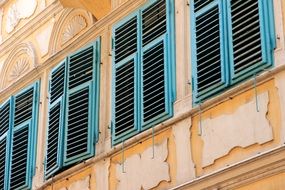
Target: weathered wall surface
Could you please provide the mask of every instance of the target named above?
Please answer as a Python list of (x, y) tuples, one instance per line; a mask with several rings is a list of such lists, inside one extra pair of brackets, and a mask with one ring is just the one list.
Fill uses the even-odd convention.
[[(112, 0), (112, 12), (101, 20), (96, 20), (92, 14), (82, 9), (64, 9), (57, 0), (33, 0), (30, 8), (17, 11), (20, 6), (26, 0), (10, 0), (0, 8), (0, 102), (4, 101), (7, 97), (36, 80), (41, 80), (41, 95), (40, 100), (37, 165), (36, 172), (33, 182), (33, 189), (60, 190), (143, 190), (190, 189), (227, 189), (231, 188), (260, 190), (271, 189), (284, 189), (284, 159), (285, 125), (285, 68), (284, 32), (285, 28), (285, 2), (281, 0), (274, 0), (277, 47), (274, 52), (275, 64), (271, 71), (257, 77), (258, 83), (255, 94), (253, 79), (250, 80), (227, 91), (228, 95), (221, 94), (202, 105), (201, 111), (192, 105), (191, 78), (191, 73), (189, 1), (185, 0), (175, 0), (176, 32), (176, 45), (177, 99), (174, 105), (174, 117), (155, 128), (154, 143), (152, 139), (152, 134), (150, 129), (135, 137), (134, 141), (127, 141), (124, 148), (120, 145), (112, 147), (109, 127), (111, 116), (111, 49), (111, 33), (112, 25), (145, 2), (145, 0)], [(100, 108), (100, 136), (99, 141), (96, 145), (96, 156), (88, 161), (77, 166), (79, 169), (71, 169), (63, 172), (50, 181), (44, 181), (44, 168), (45, 140), (48, 103), (47, 96), (48, 79), (50, 70), (70, 53), (95, 40), (100, 35), (102, 42), (101, 52), (100, 101), (102, 106)], [(243, 178), (239, 176), (248, 176)]]

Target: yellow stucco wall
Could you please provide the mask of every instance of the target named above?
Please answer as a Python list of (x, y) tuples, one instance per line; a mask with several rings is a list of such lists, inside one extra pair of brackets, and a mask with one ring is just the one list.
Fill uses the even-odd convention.
[(284, 190), (285, 184), (285, 173), (282, 173), (278, 175), (275, 175), (271, 177), (264, 179), (259, 180), (256, 182), (245, 186), (240, 188), (235, 189), (238, 190)]
[[(111, 33), (112, 25), (144, 3), (145, 0), (111, 0), (112, 11), (104, 12), (105, 18), (101, 20), (92, 19), (86, 11), (76, 9), (70, 10), (62, 8), (58, 1), (48, 0), (43, 10), (39, 6), (42, 0), (38, 0), (38, 5), (33, 15), (26, 19), (22, 19), (13, 32), (14, 37), (2, 30), (4, 42), (0, 46), (0, 70), (6, 66), (8, 58), (19, 43), (32, 43), (36, 56), (37, 66), (18, 78), (15, 82), (0, 89), (0, 102), (5, 101), (8, 97), (36, 80), (41, 80), (41, 100), (39, 116), (40, 117), (38, 138), (39, 140), (37, 160), (37, 169), (33, 184), (34, 189), (59, 190), (66, 190), (75, 183), (83, 180), (89, 177), (89, 190), (108, 190), (95, 188), (100, 187), (98, 179), (98, 164), (103, 161), (111, 162), (99, 170), (107, 176), (108, 189), (113, 190), (118, 189), (118, 166), (122, 161), (122, 145), (115, 147), (111, 146), (109, 125), (111, 116), (111, 76), (112, 70), (111, 65), (112, 61), (111, 50)], [(174, 105), (174, 117), (167, 122), (162, 124), (154, 137), (155, 146), (160, 146), (167, 139), (167, 146), (167, 156), (166, 160), (157, 164), (161, 166), (165, 164), (169, 167), (168, 174), (170, 180), (158, 179), (158, 184), (153, 186), (151, 190), (166, 190), (182, 184), (189, 181), (189, 187), (184, 189), (201, 189), (210, 187), (219, 187), (214, 182), (200, 179), (208, 175), (217, 177), (217, 183), (228, 183), (219, 178), (222, 174), (216, 172), (222, 169), (231, 170), (231, 166), (264, 152), (280, 146), (284, 141), (282, 133), (285, 127), (282, 121), (283, 113), (281, 96), (285, 96), (274, 74), (259, 80), (257, 91), (258, 95), (268, 92), (269, 103), (266, 118), (269, 122), (273, 132), (273, 139), (263, 144), (254, 143), (246, 147), (235, 146), (226, 154), (215, 159), (214, 163), (205, 167), (202, 166), (204, 142), (199, 134), (200, 116), (203, 130), (203, 121), (233, 114), (239, 107), (255, 101), (255, 92), (252, 81), (246, 88), (239, 91), (232, 90), (231, 98), (227, 97), (220, 100), (215, 100), (215, 106), (209, 105), (203, 107), (201, 117), (197, 109), (192, 107), (192, 92), (188, 83), (191, 78), (189, 72), (191, 65), (190, 51), (189, 8), (186, 1), (175, 0), (177, 22), (176, 31), (179, 35), (176, 36), (177, 52), (177, 100)], [(101, 99), (100, 114), (100, 129), (101, 133), (99, 142), (96, 146), (96, 156), (90, 160), (103, 156), (102, 159), (94, 160), (86, 166), (82, 165), (80, 169), (51, 181), (46, 187), (42, 188), (47, 181), (44, 180), (44, 161), (48, 103), (47, 96), (48, 79), (50, 70), (69, 54), (95, 40), (99, 35), (102, 40), (102, 58), (100, 86)], [(251, 181), (241, 185), (237, 190), (264, 190), (271, 189), (281, 190), (285, 189), (285, 173), (263, 178), (254, 182)], [(152, 140), (151, 129), (144, 131), (145, 135), (136, 142), (128, 143), (124, 150), (124, 157), (126, 161), (136, 155), (141, 155), (152, 148)], [(80, 15), (87, 19), (87, 27), (77, 33), (64, 44), (60, 44), (63, 31), (70, 24), (69, 20), (75, 15)], [(277, 36), (282, 37), (275, 53), (276, 65), (285, 65), (284, 37), (285, 25), (276, 27)], [(178, 128), (186, 128), (185, 135), (189, 135), (187, 142), (181, 140), (181, 136), (174, 131)], [(283, 7), (274, 7), (282, 9), (284, 15), (276, 15), (278, 19), (282, 19), (285, 24), (285, 4), (283, 0), (278, 1)], [(187, 168), (179, 168), (183, 163), (183, 159), (177, 159), (183, 156), (189, 161)], [(15, 1), (11, 0), (4, 5), (4, 14)], [(230, 176), (239, 177), (241, 171), (234, 169)], [(191, 151), (183, 153), (177, 151), (178, 145)], [(50, 10), (48, 15), (36, 21), (46, 10)], [(34, 27), (25, 28), (29, 22), (37, 23)], [(177, 179), (185, 173), (188, 175), (183, 180)], [(243, 173), (256, 170), (251, 168), (244, 169)], [(280, 75), (285, 76), (284, 71), (278, 71)], [(46, 52), (41, 48), (48, 46)], [(2, 25), (6, 24), (5, 16)], [(223, 96), (218, 94), (214, 99)], [(222, 149), (223, 145), (215, 148)], [(50, 29), (50, 33), (45, 34)], [(194, 186), (198, 183), (202, 185)]]

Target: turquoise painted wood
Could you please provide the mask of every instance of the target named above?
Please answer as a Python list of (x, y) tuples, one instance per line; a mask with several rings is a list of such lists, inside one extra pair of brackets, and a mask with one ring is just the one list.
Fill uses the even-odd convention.
[[(10, 104), (9, 119), (9, 129), (4, 135), (0, 137), (0, 140), (5, 138), (7, 143), (6, 146), (7, 150), (6, 151), (5, 179), (4, 190), (13, 189), (31, 189), (32, 183), (32, 178), (35, 173), (35, 164), (37, 144), (37, 131), (38, 117), (39, 95), (39, 82), (37, 82), (32, 85), (26, 88), (14, 96), (12, 96), (1, 106), (3, 106), (9, 103)], [(27, 147), (25, 148), (23, 154), (27, 156), (21, 158), (22, 164), (20, 161), (16, 166), (23, 164), (26, 168), (23, 174), (26, 180), (17, 182), (12, 180), (13, 179), (19, 180), (17, 178), (12, 178), (11, 171), (12, 163), (16, 161), (12, 156), (12, 152), (14, 148), (19, 148), (17, 143), (13, 148), (14, 142), (13, 136), (18, 133), (27, 130), (26, 136), (22, 135), (21, 136), (22, 139), (16, 139), (22, 146)], [(15, 124), (15, 101), (19, 96), (25, 97), (26, 92), (32, 92), (31, 97), (31, 113), (30, 118), (20, 117), (23, 122)], [(13, 175), (18, 175), (20, 171), (16, 170), (16, 173)], [(17, 154), (21, 153), (22, 156), (22, 149), (20, 152), (16, 152)]]
[[(197, 52), (196, 45), (193, 45), (191, 49), (192, 59), (192, 71), (193, 93), (193, 104), (195, 105), (217, 94), (221, 93), (225, 90), (253, 76), (274, 65), (273, 55), (273, 51), (276, 46), (273, 7), (273, 0), (256, 0), (249, 3), (253, 3), (244, 7), (252, 7), (251, 12), (255, 11), (254, 7), (258, 6), (256, 10), (258, 11), (258, 20), (259, 27), (261, 52), (260, 61), (250, 62), (251, 55), (256, 52), (254, 52), (254, 46), (251, 47), (251, 41), (242, 47), (248, 48), (247, 51), (243, 49), (243, 54), (239, 55), (236, 49), (234, 51), (234, 43), (239, 42), (234, 40), (234, 35), (233, 30), (238, 33), (238, 30), (242, 30), (241, 25), (237, 25), (236, 23), (244, 18), (244, 22), (250, 22), (245, 27), (253, 23), (247, 20), (256, 18), (248, 12), (249, 16), (246, 17), (238, 16), (239, 21), (235, 16), (235, 28), (234, 27), (232, 14), (236, 14), (232, 10), (232, 5), (230, 0), (216, 0), (199, 9), (199, 10), (195, 12), (194, 4), (194, 0), (191, 0), (190, 6), (191, 16), (191, 44), (196, 44), (196, 19), (199, 15), (204, 13), (216, 4), (219, 4), (220, 12), (219, 22), (222, 27), (220, 27), (221, 32), (220, 35), (221, 39), (220, 44), (221, 52), (223, 55), (221, 59), (222, 74), (224, 85), (220, 86), (212, 85), (202, 92), (198, 91), (198, 77), (202, 77), (197, 73)], [(248, 64), (246, 61), (242, 62), (242, 56), (251, 51), (253, 52), (253, 53), (244, 58), (244, 60), (249, 59)], [(256, 37), (252, 34), (251, 39), (256, 39)], [(235, 5), (235, 12), (238, 10), (237, 5)], [(241, 34), (247, 35), (245, 32)], [(240, 3), (247, 3), (245, 2), (237, 2)], [(239, 37), (244, 36), (240, 34)]]
[[(49, 110), (56, 108), (54, 107), (59, 106), (60, 111), (59, 116), (58, 135), (57, 139), (58, 138), (57, 144), (58, 142), (57, 148), (56, 159), (56, 163), (53, 167), (49, 168), (47, 167), (48, 155), (48, 147), (53, 145), (49, 145), (49, 138), (48, 140), (50, 128), (49, 122), (51, 122), (50, 119), (50, 111), (49, 111), (48, 116), (47, 126), (48, 126), (46, 134), (47, 144), (46, 142), (45, 165), (45, 177), (46, 179), (55, 174), (63, 165), (63, 157), (61, 156), (63, 151), (62, 148), (63, 150), (62, 144), (64, 144), (63, 138), (64, 130), (63, 132), (64, 127), (65, 117), (65, 110), (66, 94), (65, 96), (66, 88), (66, 82), (65, 82), (66, 71), (65, 67), (67, 60), (64, 60), (54, 68), (52, 70), (49, 77)], [(52, 94), (51, 91), (52, 86), (51, 88), (52, 82), (50, 81), (54, 78), (52, 76), (60, 71), (60, 69), (64, 69), (63, 74), (63, 83), (64, 83), (62, 95), (52, 102), (51, 101)]]
[[(59, 118), (59, 123), (57, 147), (56, 164), (49, 167), (48, 162), (48, 145), (46, 149), (45, 172), (45, 178), (47, 179), (63, 168), (82, 161), (95, 155), (95, 145), (99, 137), (98, 124), (99, 126), (99, 96), (100, 74), (101, 52), (101, 39), (97, 38), (94, 42), (86, 46), (71, 54), (63, 61), (51, 71), (49, 84), (50, 98), (49, 108), (50, 112), (55, 108), (60, 108)], [(88, 108), (84, 113), (87, 119), (86, 128), (86, 133), (84, 137), (86, 140), (83, 144), (79, 142), (75, 145), (81, 146), (82, 151), (77, 154), (77, 148), (70, 151), (68, 132), (70, 131), (69, 121), (73, 118), (77, 117), (79, 113), (69, 118), (70, 106), (75, 106), (76, 110), (80, 101), (84, 100)], [(52, 75), (62, 68), (64, 66), (64, 76), (61, 76), (64, 84), (62, 95), (51, 101), (51, 87)], [(80, 93), (88, 93), (83, 97), (87, 98), (87, 102), (83, 99), (78, 97), (83, 95)], [(72, 131), (78, 134), (74, 137), (80, 141), (80, 132)], [(47, 146), (49, 142), (49, 137), (47, 133)], [(72, 157), (68, 155), (68, 151), (72, 153)], [(90, 77), (87, 81), (83, 76)], [(92, 73), (90, 74), (90, 68), (92, 66)], [(76, 100), (71, 102), (71, 98), (72, 98)], [(81, 109), (80, 115), (83, 111)], [(50, 142), (54, 144), (54, 141)]]
[[(67, 87), (66, 94), (66, 103), (65, 107), (66, 111), (65, 119), (64, 136), (64, 143), (63, 162), (63, 166), (67, 166), (81, 161), (91, 157), (95, 155), (95, 145), (98, 138), (99, 133), (98, 129), (99, 121), (99, 98), (100, 70), (101, 56), (100, 58), (101, 50), (101, 40), (99, 37), (95, 42), (87, 46), (68, 56), (67, 60), (66, 68), (68, 72), (67, 73), (66, 83)], [(68, 109), (70, 104), (69, 99), (71, 96), (82, 91), (88, 89), (88, 119), (87, 144), (86, 151), (68, 158), (68, 153), (67, 155), (68, 147), (68, 114), (69, 110)], [(81, 56), (81, 52), (91, 47), (93, 48), (93, 62), (92, 60), (93, 69), (92, 74), (93, 72), (92, 79), (88, 82), (86, 82), (73, 88), (69, 88), (70, 80), (69, 81), (70, 75), (69, 71), (70, 65), (70, 60), (72, 56), (77, 56), (77, 55)]]
[[(169, 0), (163, 1), (157, 0), (149, 0), (144, 5), (115, 24), (112, 29), (112, 69), (112, 120), (111, 124), (112, 138), (112, 146), (122, 142), (135, 135), (173, 116), (173, 103), (176, 97), (176, 84), (175, 49), (174, 6), (174, 2)], [(144, 105), (144, 101), (146, 101), (146, 96), (144, 93), (144, 68), (144, 54), (148, 53), (152, 54), (148, 51), (155, 51), (155, 47), (161, 44), (163, 45), (163, 76), (164, 96), (163, 94), (164, 102), (164, 111), (159, 114), (152, 116), (154, 117), (149, 116), (148, 121), (143, 121), (146, 114)], [(120, 79), (117, 75), (126, 64), (130, 64), (130, 60), (133, 60), (134, 64), (134, 82), (133, 86), (134, 92), (134, 97), (133, 106), (129, 104), (125, 106), (132, 106), (133, 112), (128, 115), (122, 115), (120, 112), (120, 118), (116, 117), (116, 108), (119, 104), (116, 100), (116, 92), (118, 89), (117, 84)], [(147, 20), (144, 24), (144, 17), (143, 15), (150, 11), (152, 6), (156, 6), (156, 10), (165, 5), (166, 9), (165, 16), (165, 32), (161, 34), (153, 33), (153, 36), (148, 36), (147, 39), (144, 35), (144, 29), (147, 30)], [(136, 17), (136, 46), (136, 50), (129, 50), (133, 52), (122, 60), (118, 59), (118, 55), (124, 51), (124, 49), (120, 47), (120, 31), (126, 24), (131, 22)], [(121, 121), (128, 122), (132, 122), (131, 118), (134, 118), (133, 123), (128, 126), (116, 126)], [(155, 79), (148, 79), (150, 83)], [(155, 26), (152, 30), (156, 30)], [(126, 66), (126, 70), (130, 68)], [(133, 80), (129, 78), (128, 80)]]

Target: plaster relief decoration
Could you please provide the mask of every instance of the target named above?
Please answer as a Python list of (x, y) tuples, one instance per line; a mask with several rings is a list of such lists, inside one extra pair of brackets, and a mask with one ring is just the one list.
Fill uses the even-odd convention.
[(268, 110), (269, 97), (268, 92), (266, 92), (258, 95), (259, 108), (259, 112), (256, 111), (256, 106), (254, 97), (250, 102), (240, 106), (234, 113), (213, 118), (210, 118), (202, 121), (203, 131), (202, 135), (202, 139), (204, 143), (202, 165), (204, 167), (213, 164), (215, 160), (224, 156), (228, 154), (233, 148), (238, 147), (246, 148), (247, 147), (254, 144), (263, 144), (269, 141), (273, 140), (273, 132), (269, 122), (266, 117)]
[(37, 66), (35, 52), (32, 44), (30, 43), (23, 43), (15, 46), (17, 47), (13, 49), (6, 60), (4, 64), (3, 68), (1, 72), (0, 85), (1, 88), (5, 88), (19, 79), (30, 71)]
[(62, 13), (58, 20), (56, 22), (52, 31), (52, 34), (49, 47), (49, 52), (50, 50), (51, 55), (53, 55), (60, 50), (67, 46), (77, 38), (80, 34), (81, 33), (85, 32), (89, 27), (91, 27), (95, 20), (94, 16), (90, 13), (82, 9), (65, 9)]
[(170, 181), (169, 166), (166, 161), (168, 156), (168, 139), (165, 139), (162, 144), (155, 144), (154, 149), (155, 155), (153, 159), (153, 151), (152, 147), (148, 148), (144, 152), (140, 154), (136, 154), (132, 156), (127, 158), (124, 163), (125, 170), (123, 174), (122, 169), (121, 163), (116, 165), (116, 172), (118, 183), (117, 190), (142, 190), (140, 189), (148, 190), (153, 188), (157, 186), (160, 182), (165, 181)]
[(16, 0), (16, 2), (11, 5), (8, 10), (6, 20), (6, 31), (7, 33), (11, 33), (15, 28), (17, 26), (21, 19), (30, 18), (28, 17), (32, 16), (36, 9), (37, 5), (37, 0)]
[(9, 81), (7, 82), (11, 83), (26, 73), (31, 69), (30, 66), (30, 60), (28, 56), (24, 55), (19, 58), (18, 59), (11, 69), (10, 74), (10, 76), (8, 76)]
[(84, 17), (80, 15), (76, 15), (70, 20), (68, 24), (65, 28), (62, 34), (62, 44), (64, 44), (71, 39), (81, 32), (81, 31), (87, 27), (87, 23), (85, 18)]

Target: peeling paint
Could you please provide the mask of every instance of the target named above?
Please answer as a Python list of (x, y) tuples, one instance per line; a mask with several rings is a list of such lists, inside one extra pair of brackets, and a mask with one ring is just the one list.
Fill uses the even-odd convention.
[(213, 164), (216, 159), (226, 155), (235, 147), (242, 147), (244, 148), (256, 143), (261, 144), (265, 143), (273, 139), (273, 132), (269, 122), (266, 117), (268, 111), (268, 107), (269, 99), (268, 92), (258, 95), (259, 112), (256, 111), (255, 99), (245, 104), (240, 106), (233, 114), (229, 115), (224, 115), (214, 118), (209, 118), (201, 122), (203, 129), (202, 139), (204, 143), (202, 163), (203, 167)]

